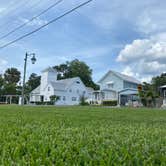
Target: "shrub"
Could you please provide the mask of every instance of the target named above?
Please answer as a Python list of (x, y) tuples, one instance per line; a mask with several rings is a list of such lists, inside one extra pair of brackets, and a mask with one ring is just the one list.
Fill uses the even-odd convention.
[[(39, 102), (33, 102), (34, 104), (39, 105), (53, 105), (55, 104), (51, 101), (43, 102), (37, 101)], [(31, 103), (32, 103), (32, 102), (31, 101)]]
[(87, 102), (86, 103), (86, 99), (84, 95), (80, 97), (80, 103), (79, 104), (83, 106), (86, 106), (90, 104)]
[(53, 106), (54, 104), (55, 103), (60, 99), (59, 96), (53, 95), (51, 96), (50, 97), (50, 101), (52, 104)]
[(43, 105), (43, 102), (39, 101), (33, 102), (37, 105)]
[(117, 102), (118, 104), (117, 100), (106, 100), (101, 103), (105, 106), (117, 106)]

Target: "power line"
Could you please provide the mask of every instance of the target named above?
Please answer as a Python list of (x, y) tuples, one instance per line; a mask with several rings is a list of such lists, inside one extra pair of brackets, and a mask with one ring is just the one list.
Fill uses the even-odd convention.
[(13, 4), (17, 3), (13, 1), (11, 4), (12, 5), (8, 5), (5, 10), (6, 11), (8, 12), (5, 14), (2, 13), (1, 17), (4, 15), (5, 18), (9, 13), (13, 15), (13, 12), (14, 14), (16, 10), (17, 12), (19, 8), (20, 9), (23, 5), (25, 6), (31, 1), (29, 0), (25, 0), (27, 1), (22, 2), (24, 1), (20, 1), (15, 5)]
[(42, 29), (50, 24), (55, 22), (67, 15), (73, 12), (79, 8), (80, 8), (86, 5), (92, 1), (94, 0), (89, 0), (75, 7), (61, 15), (52, 20), (36, 29), (20, 37), (16, 39), (1, 46), (0, 49), (4, 48), (22, 39), (33, 34), (34, 33)]
[(27, 25), (29, 23), (36, 19), (51, 9), (56, 6), (64, 0), (58, 0), (57, 2), (53, 4), (43, 11), (37, 15), (33, 17), (29, 20), (17, 27), (11, 31), (1, 37), (0, 36), (0, 40), (1, 40), (7, 37), (13, 33)]
[[(21, 12), (18, 12), (21, 7), (22, 9), (22, 5), (23, 6), (27, 8), (34, 9), (35, 8), (43, 2), (45, 1), (43, 0), (39, 0), (35, 3), (31, 5), (27, 5), (32, 1), (28, 0), (24, 2), (23, 1), (23, 5), (21, 2), (21, 4), (16, 6), (16, 8), (12, 8), (15, 10), (11, 10), (8, 12), (12, 13), (12, 19), (14, 15), (15, 16), (19, 16), (16, 14)], [(8, 21), (0, 25), (0, 27), (1, 29), (5, 27), (4, 26), (12, 25), (11, 24), (11, 20)], [(15, 19), (14, 20), (15, 22)]]

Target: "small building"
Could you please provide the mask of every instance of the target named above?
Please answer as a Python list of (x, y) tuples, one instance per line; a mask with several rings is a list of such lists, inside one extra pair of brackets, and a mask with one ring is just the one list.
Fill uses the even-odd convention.
[(57, 80), (57, 71), (54, 69), (50, 67), (42, 71), (41, 79), (41, 83), (40, 86), (39, 86), (30, 93), (30, 102), (49, 102), (50, 100), (50, 96), (54, 96), (52, 95), (58, 96), (59, 99), (58, 100), (56, 103), (56, 105), (78, 105), (80, 102), (80, 97), (83, 96), (87, 99), (91, 98), (91, 97), (93, 93), (93, 89), (85, 86), (81, 79), (78, 77), (71, 78), (67, 79)]
[(132, 102), (138, 100), (138, 85), (142, 84), (136, 79), (130, 76), (122, 74), (118, 72), (110, 70), (98, 81), (99, 86), (100, 84), (100, 89), (99, 91), (95, 91), (93, 96), (93, 100), (97, 101), (99, 104), (103, 102), (101, 101), (112, 100), (117, 100), (119, 105), (126, 105), (130, 102)]

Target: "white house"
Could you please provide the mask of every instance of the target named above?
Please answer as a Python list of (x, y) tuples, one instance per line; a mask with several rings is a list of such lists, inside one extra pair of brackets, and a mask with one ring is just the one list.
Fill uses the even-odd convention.
[(118, 101), (120, 105), (124, 105), (130, 101), (132, 101), (136, 100), (138, 92), (138, 85), (142, 84), (139, 81), (132, 77), (110, 70), (98, 81), (99, 86), (100, 84), (100, 89), (99, 91), (95, 91), (93, 96), (93, 100), (97, 101), (100, 103), (105, 100), (116, 100)]
[(50, 101), (50, 96), (55, 95), (59, 97), (59, 100), (55, 103), (58, 105), (78, 105), (80, 102), (80, 97), (84, 95), (85, 98), (91, 98), (91, 97), (93, 93), (93, 89), (85, 86), (84, 84), (79, 77), (69, 78), (70, 79), (57, 80), (57, 71), (54, 69), (50, 67), (42, 71), (41, 80), (41, 82), (40, 86), (39, 86), (30, 93), (30, 102), (35, 102), (40, 101), (45, 102)]

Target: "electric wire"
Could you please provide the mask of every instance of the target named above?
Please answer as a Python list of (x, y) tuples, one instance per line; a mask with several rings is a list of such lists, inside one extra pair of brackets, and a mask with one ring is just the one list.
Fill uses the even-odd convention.
[(92, 1), (94, 0), (89, 0), (85, 2), (80, 4), (80, 5), (77, 6), (68, 11), (61, 15), (55, 18), (47, 23), (32, 31), (24, 35), (19, 37), (19, 38), (16, 39), (1, 46), (0, 49), (4, 48), (10, 45), (15, 43), (20, 40), (22, 40), (22, 39), (27, 37), (33, 34), (42, 29), (50, 24), (51, 24), (59, 20), (69, 14), (82, 7), (86, 5)]
[(6, 34), (1, 37), (0, 36), (0, 40), (1, 40), (7, 37), (15, 32), (20, 29), (27, 25), (29, 23), (38, 18), (42, 15), (49, 11), (49, 10), (53, 8), (63, 1), (64, 0), (58, 0), (58, 1), (50, 6), (46, 9), (42, 11), (42, 12), (35, 16), (30, 19), (24, 23), (20, 25)]

